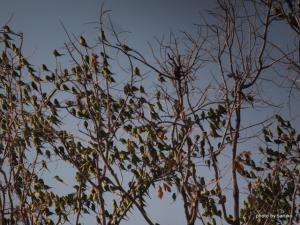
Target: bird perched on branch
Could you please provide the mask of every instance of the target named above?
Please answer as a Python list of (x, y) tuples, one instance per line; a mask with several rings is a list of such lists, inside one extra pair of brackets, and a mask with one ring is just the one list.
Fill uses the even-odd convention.
[(136, 75), (140, 76), (140, 72), (138, 68), (136, 67), (134, 67), (134, 71), (135, 75)]
[(6, 25), (4, 27), (3, 25), (3, 30), (4, 28), (5, 32), (9, 32), (10, 33), (11, 32), (10, 28)]
[(54, 50), (53, 51), (53, 55), (56, 57), (64, 55), (59, 53), (58, 53), (56, 49)]
[(81, 36), (80, 35), (79, 43), (84, 47), (91, 48), (86, 44), (86, 40)]
[(46, 65), (45, 64), (41, 64), (41, 67), (43, 71), (47, 71), (50, 72)]
[(127, 52), (131, 50), (127, 45), (123, 44), (122, 47), (125, 52)]
[(99, 34), (101, 40), (103, 41), (107, 41), (103, 30), (101, 30), (100, 32), (100, 36)]

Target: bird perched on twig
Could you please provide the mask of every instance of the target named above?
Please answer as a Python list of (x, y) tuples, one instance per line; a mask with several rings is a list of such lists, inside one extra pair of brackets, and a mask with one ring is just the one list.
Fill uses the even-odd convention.
[(53, 55), (56, 57), (64, 55), (59, 53), (58, 53), (56, 49), (54, 50), (53, 51)]
[(79, 43), (84, 47), (91, 48), (86, 44), (86, 40), (81, 36), (80, 35)]

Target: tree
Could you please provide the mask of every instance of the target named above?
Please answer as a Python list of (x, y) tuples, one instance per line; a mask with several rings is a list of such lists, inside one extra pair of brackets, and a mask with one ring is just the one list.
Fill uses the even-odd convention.
[[(282, 13), (272, 14), (273, 5), (269, 2), (266, 6), (257, 2), (244, 2), (234, 3), (225, 0), (218, 2), (218, 8), (209, 12), (215, 22), (210, 25), (202, 15), (203, 24), (199, 25), (197, 37), (183, 32), (180, 39), (171, 32), (168, 42), (158, 39), (159, 51), (151, 47), (156, 64), (152, 63), (126, 42), (123, 33), (117, 34), (112, 23), (109, 29), (103, 26), (103, 17), (110, 12), (101, 10), (99, 25), (99, 36), (95, 45), (88, 43), (82, 35), (70, 35), (62, 24), (70, 41), (64, 46), (68, 53), (64, 56), (57, 50), (52, 51), (57, 65), (53, 70), (42, 63), (39, 73), (28, 61), (29, 56), (22, 56), (23, 33), (14, 33), (7, 24), (3, 27), (1, 40), (5, 48), (1, 55), (1, 146), (0, 171), (2, 175), (0, 206), (0, 217), (4, 224), (16, 224), (20, 221), (25, 224), (51, 224), (69, 222), (70, 214), (76, 212), (75, 224), (79, 224), (83, 213), (95, 216), (98, 224), (119, 224), (128, 217), (131, 209), (137, 209), (148, 225), (158, 222), (147, 214), (146, 199), (152, 186), (157, 189), (157, 196), (162, 199), (165, 192), (170, 192), (176, 187), (177, 191), (172, 194), (174, 200), (182, 198), (187, 224), (192, 225), (198, 220), (205, 224), (216, 224), (218, 219), (229, 224), (276, 224), (296, 221), (296, 201), (299, 197), (299, 145), (300, 137), (289, 121), (276, 114), (254, 121), (243, 121), (243, 116), (249, 111), (271, 108), (276, 111), (276, 105), (263, 96), (261, 77), (274, 66), (290, 58), (298, 49), (274, 51), (278, 49), (269, 34), (274, 18), (283, 18)], [(69, 189), (69, 194), (62, 196), (54, 193), (43, 177), (43, 171), (48, 170), (52, 161), (73, 165), (75, 172), (74, 177), (78, 184)], [(238, 150), (244, 143), (258, 140), (263, 134), (265, 142), (260, 142), (258, 149), (263, 155), (261, 163), (254, 161), (255, 152)], [(148, 78), (144, 68), (150, 70), (151, 76), (157, 76), (158, 80), (154, 85), (156, 94), (152, 94), (142, 84)], [(201, 72), (203, 66), (218, 66), (219, 71), (212, 70), (210, 82)], [(72, 59), (73, 68), (60, 68), (59, 58), (68, 56)], [(269, 213), (276, 215), (290, 214), (292, 218), (264, 218), (257, 216)], [(113, 71), (117, 65), (129, 76), (124, 80)], [(274, 120), (278, 123), (275, 136), (271, 130)], [(248, 186), (247, 197), (241, 196), (241, 189)], [(120, 58), (127, 60), (127, 67), (118, 62)], [(76, 123), (78, 133), (72, 131), (71, 125)], [(54, 175), (58, 182), (65, 183), (60, 176)], [(92, 53), (95, 48), (101, 48), (100, 54)], [(35, 148), (34, 160), (28, 157)], [(72, 118), (72, 124), (67, 124), (65, 118)], [(13, 41), (10, 37), (19, 38), (19, 43)], [(112, 198), (112, 207), (105, 202)], [(254, 7), (250, 13), (247, 3)], [(30, 81), (23, 78), (28, 72)], [(53, 213), (59, 217), (55, 221), (52, 217)], [(232, 198), (226, 193), (232, 189)], [(232, 201), (233, 211), (227, 205)], [(51, 91), (44, 91), (51, 86)]]

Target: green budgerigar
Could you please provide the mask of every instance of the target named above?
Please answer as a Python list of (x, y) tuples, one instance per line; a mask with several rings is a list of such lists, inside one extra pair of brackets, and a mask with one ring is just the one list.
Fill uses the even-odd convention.
[(100, 38), (102, 41), (106, 41), (106, 39), (103, 29), (100, 33)]
[(68, 185), (58, 176), (53, 177), (58, 181), (66, 185)]
[(79, 43), (84, 47), (88, 47), (88, 48), (90, 47), (86, 44), (86, 40), (81, 36), (80, 35)]
[(59, 53), (58, 53), (56, 49), (54, 50), (53, 51), (53, 55), (56, 57), (64, 55)]
[(136, 67), (134, 67), (134, 73), (139, 76), (140, 76), (140, 72), (138, 68)]
[(43, 71), (47, 71), (50, 72), (45, 64), (41, 64), (41, 67)]
[(6, 31), (4, 32), (11, 32), (10, 28), (6, 25), (4, 27), (3, 25), (3, 29)]

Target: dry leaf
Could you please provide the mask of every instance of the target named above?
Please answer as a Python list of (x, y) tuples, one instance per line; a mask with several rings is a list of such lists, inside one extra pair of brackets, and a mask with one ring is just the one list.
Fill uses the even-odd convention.
[(158, 191), (158, 195), (157, 195), (161, 200), (163, 196), (163, 192), (161, 186), (159, 186)]
[(168, 139), (167, 138), (164, 132), (159, 132), (157, 138), (158, 136), (158, 140), (161, 141)]
[(186, 183), (182, 183), (184, 184), (182, 185), (184, 190), (187, 190), (187, 186)]
[(212, 178), (211, 181), (210, 179), (208, 183), (210, 183), (214, 181), (216, 179)]
[(37, 224), (37, 217), (34, 213), (30, 214), (32, 215), (33, 224)]
[(208, 191), (207, 191), (205, 187), (203, 187), (201, 194), (205, 195)]
[(194, 199), (197, 199), (198, 196), (196, 191), (192, 192), (191, 193)]
[(273, 134), (269, 128), (268, 129), (268, 133), (271, 137), (272, 138), (273, 138)]
[(291, 164), (291, 160), (287, 160), (289, 161), (286, 161), (286, 165), (290, 165)]
[(251, 152), (249, 151), (244, 151), (239, 154), (242, 158), (243, 156), (244, 155), (251, 155)]
[(166, 190), (166, 186), (168, 186), (164, 183), (162, 184), (163, 190), (164, 193)]
[(31, 147), (31, 145), (28, 139), (26, 137), (25, 142), (28, 147)]
[(93, 53), (92, 56), (92, 60), (95, 64), (96, 63), (98, 62), (98, 58), (99, 56)]
[(286, 141), (290, 140), (290, 135), (286, 134), (281, 134), (280, 137), (282, 140)]
[(245, 162), (239, 161), (241, 162), (234, 161), (234, 165), (236, 170), (241, 174), (245, 173), (244, 172), (244, 168), (242, 164)]
[(218, 203), (218, 204), (222, 204), (226, 203), (226, 196), (224, 195), (223, 194), (222, 199), (221, 197)]
[(163, 187), (164, 193), (167, 189), (168, 192), (171, 192), (171, 189), (167, 184), (163, 183)]
[(171, 192), (171, 189), (168, 185), (167, 187), (167, 191), (170, 192)]
[(39, 197), (40, 195), (40, 193), (38, 192), (34, 192), (35, 197)]
[(133, 145), (132, 141), (129, 141), (128, 145), (127, 146), (128, 151), (130, 151), (134, 149), (134, 143)]
[(41, 102), (41, 106), (39, 107), (44, 108), (46, 104), (43, 102)]
[(168, 180), (166, 181), (171, 188), (172, 186), (172, 185), (171, 181)]
[(227, 75), (229, 78), (233, 78), (231, 77), (235, 78), (235, 73), (231, 73)]
[(251, 160), (250, 156), (251, 154), (251, 152), (249, 151), (244, 151), (240, 153), (240, 155), (242, 158), (245, 154), (245, 158), (249, 160)]
[(169, 167), (171, 168), (176, 166), (174, 162), (173, 161), (169, 159), (165, 159), (165, 164)]
[(246, 159), (251, 160), (251, 159), (250, 155), (246, 154), (245, 155)]
[(237, 161), (235, 162), (242, 166), (245, 164), (245, 161), (238, 161), (240, 162)]
[(251, 203), (253, 207), (256, 207), (257, 206), (256, 202), (256, 198), (254, 196), (250, 195), (248, 197), (249, 202)]

